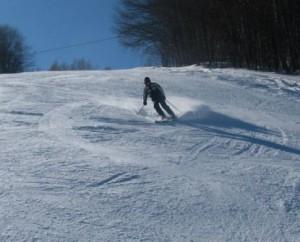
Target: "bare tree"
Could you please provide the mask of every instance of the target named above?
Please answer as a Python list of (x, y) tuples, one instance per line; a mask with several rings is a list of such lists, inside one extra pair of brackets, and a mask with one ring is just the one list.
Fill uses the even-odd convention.
[(72, 63), (70, 67), (72, 71), (73, 70), (90, 70), (94, 69), (90, 61), (83, 58), (78, 58), (80, 59), (75, 59)]
[(293, 72), (300, 69), (300, 0), (229, 0), (225, 1), (215, 0), (121, 0), (116, 17), (116, 30), (122, 43), (126, 46), (133, 48), (142, 48), (146, 53), (157, 54), (163, 66), (176, 66), (201, 63), (205, 62), (214, 65), (224, 64), (236, 67), (243, 67), (254, 69)]
[(25, 44), (24, 38), (22, 36), (16, 29), (6, 25), (0, 25), (0, 73), (14, 73), (21, 72), (32, 65), (32, 55), (30, 54), (29, 49)]
[(87, 60), (83, 58), (78, 58), (80, 59), (76, 59), (70, 64), (68, 64), (64, 62), (60, 62), (56, 61), (50, 66), (49, 70), (52, 71), (57, 71), (74, 70), (91, 70), (95, 69), (89, 60)]

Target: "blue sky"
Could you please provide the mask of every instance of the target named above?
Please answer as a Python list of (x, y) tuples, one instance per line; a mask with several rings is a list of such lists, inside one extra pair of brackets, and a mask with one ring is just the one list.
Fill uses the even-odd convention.
[[(119, 0), (0, 0), (0, 24), (7, 24), (17, 28), (21, 32), (32, 51), (37, 51), (69, 45), (111, 37), (115, 35), (113, 31), (114, 8), (118, 4)], [(93, 64), (99, 68), (110, 67), (115, 69), (135, 67), (144, 65), (145, 59), (142, 54), (125, 48), (115, 39), (91, 45), (40, 54), (35, 55), (35, 63), (37, 68), (42, 69), (47, 69), (55, 60), (69, 62), (76, 58), (84, 58), (90, 60)]]

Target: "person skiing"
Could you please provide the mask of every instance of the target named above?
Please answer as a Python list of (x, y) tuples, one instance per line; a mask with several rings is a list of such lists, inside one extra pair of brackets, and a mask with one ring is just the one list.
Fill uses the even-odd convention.
[(163, 110), (162, 111), (161, 107), (170, 115), (172, 119), (176, 119), (176, 116), (169, 106), (166, 103), (166, 97), (163, 88), (158, 84), (154, 82), (151, 82), (151, 80), (149, 77), (145, 77), (144, 82), (145, 85), (143, 99), (143, 104), (147, 106), (147, 99), (149, 95), (154, 103), (154, 107), (157, 112), (161, 117), (162, 119), (166, 119), (167, 117)]

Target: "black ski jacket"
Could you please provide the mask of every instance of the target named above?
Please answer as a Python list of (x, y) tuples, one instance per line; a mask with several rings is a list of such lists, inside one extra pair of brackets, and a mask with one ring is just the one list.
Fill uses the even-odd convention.
[(163, 88), (158, 84), (154, 82), (152, 82), (148, 85), (150, 86), (146, 86), (145, 85), (143, 98), (144, 102), (147, 102), (147, 97), (150, 96), (153, 102), (164, 101), (165, 101), (166, 98), (165, 95)]

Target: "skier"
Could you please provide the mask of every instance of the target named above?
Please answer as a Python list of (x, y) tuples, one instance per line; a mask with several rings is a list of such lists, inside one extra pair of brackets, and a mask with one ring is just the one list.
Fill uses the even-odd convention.
[(169, 106), (166, 103), (166, 98), (163, 90), (161, 86), (155, 82), (151, 82), (151, 80), (149, 77), (145, 77), (144, 82), (145, 85), (143, 99), (143, 104), (147, 106), (147, 99), (148, 95), (150, 96), (154, 104), (154, 107), (158, 114), (161, 116), (162, 120), (167, 119), (167, 117), (161, 107), (170, 115), (172, 119), (176, 119), (176, 116)]

